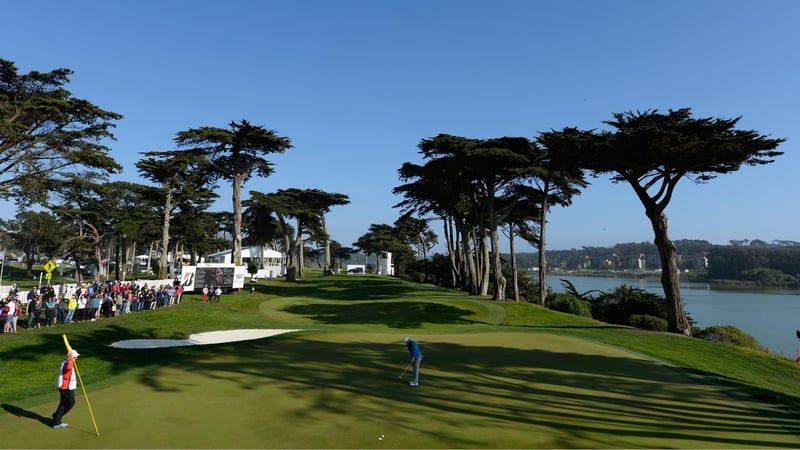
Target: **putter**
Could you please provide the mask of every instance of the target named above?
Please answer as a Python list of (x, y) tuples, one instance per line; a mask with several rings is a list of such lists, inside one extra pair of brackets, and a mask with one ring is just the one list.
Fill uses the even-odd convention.
[(411, 366), (411, 363), (409, 363), (406, 367), (402, 373), (398, 378), (402, 380), (409, 367)]

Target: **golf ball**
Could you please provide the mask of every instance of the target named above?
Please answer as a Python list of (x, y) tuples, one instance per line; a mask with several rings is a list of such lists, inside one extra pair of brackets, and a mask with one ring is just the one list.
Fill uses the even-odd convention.
[(382, 434), (379, 436), (379, 440), (383, 440), (384, 439), (384, 435)]

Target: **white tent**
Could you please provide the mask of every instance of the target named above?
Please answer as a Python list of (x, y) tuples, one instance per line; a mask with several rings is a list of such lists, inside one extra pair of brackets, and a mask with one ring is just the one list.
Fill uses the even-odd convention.
[[(257, 246), (251, 246), (242, 248), (242, 263), (246, 263), (252, 259), (256, 260), (260, 258), (264, 259), (263, 269), (270, 272), (264, 275), (261, 269), (259, 277), (271, 277), (285, 274), (285, 266), (284, 255), (280, 252), (270, 249)], [(203, 262), (210, 263), (219, 263), (232, 264), (232, 250), (226, 250), (226, 251), (210, 254), (202, 258)]]

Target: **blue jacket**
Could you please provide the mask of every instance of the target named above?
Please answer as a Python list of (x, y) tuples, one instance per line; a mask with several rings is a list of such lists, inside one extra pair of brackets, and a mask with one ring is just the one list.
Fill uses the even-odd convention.
[(406, 344), (412, 359), (415, 360), (422, 358), (423, 356), (417, 344), (414, 340), (409, 340)]

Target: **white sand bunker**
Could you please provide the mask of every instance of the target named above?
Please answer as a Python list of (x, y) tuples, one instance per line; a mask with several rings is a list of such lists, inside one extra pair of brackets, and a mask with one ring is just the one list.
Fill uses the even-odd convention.
[(191, 334), (188, 339), (179, 340), (177, 339), (138, 339), (119, 341), (111, 344), (110, 347), (132, 349), (142, 349), (197, 345), (206, 345), (258, 339), (301, 330), (293, 329), (241, 329), (237, 330), (232, 330), (208, 332)]

